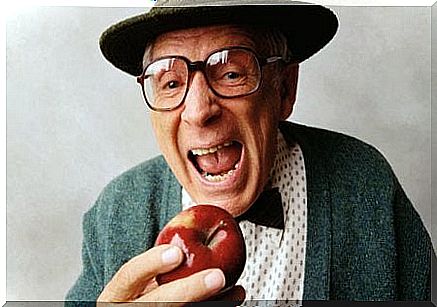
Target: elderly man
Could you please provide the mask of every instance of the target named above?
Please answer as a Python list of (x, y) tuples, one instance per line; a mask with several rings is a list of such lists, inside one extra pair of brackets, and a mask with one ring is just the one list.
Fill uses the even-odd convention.
[[(328, 9), (320, 6), (295, 3), (268, 6), (250, 5), (202, 6), (198, 0), (193, 8), (185, 1), (159, 1), (151, 11), (116, 24), (103, 33), (100, 43), (103, 54), (116, 67), (136, 77), (148, 106), (154, 130), (163, 156), (145, 162), (119, 176), (108, 185), (84, 218), (83, 271), (66, 300), (111, 302), (134, 301), (165, 301), (180, 302), (208, 300), (221, 295), (221, 299), (309, 300), (430, 300), (430, 261), (432, 249), (428, 235), (418, 215), (405, 195), (389, 165), (374, 148), (348, 136), (286, 122), (295, 104), (299, 64), (318, 51), (331, 40), (337, 30), (337, 17)], [(179, 248), (168, 245), (153, 247), (158, 231), (180, 210), (199, 203), (210, 203), (225, 209), (238, 219), (247, 245), (247, 264), (237, 286), (223, 294), (224, 274), (218, 269), (209, 269), (161, 286), (157, 285), (154, 278), (157, 274), (170, 271), (182, 263), (183, 255)], [(258, 198), (266, 198), (265, 202), (255, 210), (253, 205)], [(266, 210), (275, 212), (274, 219), (264, 219)], [(264, 195), (271, 190), (279, 192), (280, 200), (275, 202), (279, 194)], [(244, 218), (250, 213), (255, 219)]]

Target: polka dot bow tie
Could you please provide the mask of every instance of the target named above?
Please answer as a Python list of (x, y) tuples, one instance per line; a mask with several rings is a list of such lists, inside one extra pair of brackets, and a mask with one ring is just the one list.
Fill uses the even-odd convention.
[(280, 229), (284, 229), (284, 218), (281, 195), (278, 188), (274, 188), (263, 191), (253, 205), (244, 213), (235, 219), (239, 222), (245, 220), (247, 220), (253, 223), (264, 226)]

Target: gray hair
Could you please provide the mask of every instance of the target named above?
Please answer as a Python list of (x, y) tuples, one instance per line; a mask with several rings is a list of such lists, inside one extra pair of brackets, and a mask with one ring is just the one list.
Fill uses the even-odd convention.
[[(273, 28), (253, 27), (248, 27), (246, 31), (248, 35), (252, 40), (255, 44), (256, 50), (259, 55), (265, 57), (276, 56), (280, 56), (286, 59), (291, 59), (292, 54), (288, 46), (287, 39), (282, 32), (278, 30)], [(277, 71), (277, 73), (273, 75), (271, 81), (275, 89), (279, 90), (282, 80), (282, 72), (285, 65), (276, 65), (274, 66)]]

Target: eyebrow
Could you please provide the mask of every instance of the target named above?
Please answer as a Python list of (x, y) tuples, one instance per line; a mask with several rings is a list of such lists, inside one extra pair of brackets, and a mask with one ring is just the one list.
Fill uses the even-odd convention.
[[(247, 47), (257, 52), (257, 48), (255, 40), (249, 28), (243, 26), (235, 25), (223, 25), (222, 27), (228, 27), (226, 35), (216, 36), (221, 38), (226, 36), (226, 38), (221, 46), (216, 46), (209, 51), (208, 54), (214, 50), (228, 47), (233, 46), (238, 46)], [(156, 47), (156, 41), (158, 40), (159, 36), (153, 41), (149, 45), (150, 51), (147, 64), (144, 60), (143, 63), (143, 67), (144, 67), (158, 58), (167, 56), (184, 55), (179, 53), (164, 53), (158, 56), (157, 57), (155, 53)], [(185, 40), (186, 37), (192, 36), (188, 34), (181, 38), (175, 37), (169, 37), (164, 40), (171, 40), (175, 44), (186, 45)], [(235, 43), (238, 37), (239, 43)], [(216, 27), (220, 27), (222, 26), (213, 26)], [(165, 47), (165, 43), (160, 43), (163, 44)]]

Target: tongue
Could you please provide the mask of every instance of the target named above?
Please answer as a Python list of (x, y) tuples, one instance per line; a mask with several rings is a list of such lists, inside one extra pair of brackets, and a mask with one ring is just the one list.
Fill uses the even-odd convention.
[(205, 172), (216, 175), (220, 174), (225, 173), (234, 168), (235, 164), (239, 161), (241, 154), (241, 144), (235, 143), (230, 146), (224, 147), (214, 153), (200, 156), (196, 156), (196, 161), (199, 167)]

